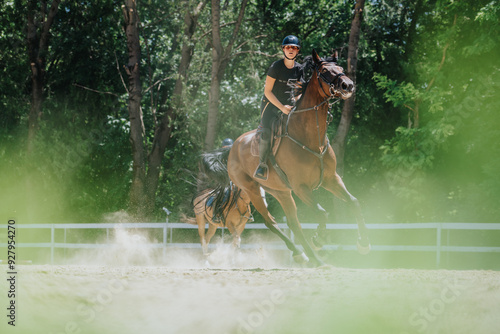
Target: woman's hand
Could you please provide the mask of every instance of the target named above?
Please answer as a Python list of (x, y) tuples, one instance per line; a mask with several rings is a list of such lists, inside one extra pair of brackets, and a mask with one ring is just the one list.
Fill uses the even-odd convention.
[(267, 99), (283, 113), (288, 115), (292, 109), (293, 107), (294, 106), (286, 105), (281, 105), (281, 103), (272, 92), (275, 83), (275, 79), (271, 77), (267, 76), (265, 85), (264, 90), (265, 95)]
[(287, 105), (282, 105), (284, 106), (280, 109), (284, 114), (288, 115), (291, 111), (293, 108), (293, 106)]

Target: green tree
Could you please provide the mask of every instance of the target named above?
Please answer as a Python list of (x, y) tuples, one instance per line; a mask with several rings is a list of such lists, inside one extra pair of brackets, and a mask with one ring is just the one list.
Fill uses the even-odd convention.
[[(493, 90), (498, 84), (498, 64), (493, 55), (498, 53), (498, 9), (493, 3), (484, 1), (472, 3), (442, 3), (436, 7), (430, 3), (424, 3), (425, 8), (434, 10), (420, 16), (420, 24), (415, 33), (413, 51), (408, 57), (412, 66), (404, 83), (376, 74), (374, 78), (389, 102), (407, 114), (407, 126), (397, 128), (395, 137), (387, 141), (381, 148), (383, 152), (382, 161), (388, 169), (387, 177), (393, 191), (404, 200), (406, 211), (414, 212), (414, 216), (406, 219), (491, 219), (492, 207), (486, 208), (483, 203), (499, 196), (480, 188), (478, 184), (498, 184), (498, 177), (487, 172), (491, 159), (486, 157), (492, 151), (484, 141), (498, 141), (497, 131), (479, 131), (480, 126), (491, 130), (490, 124), (498, 124), (498, 118), (491, 113), (500, 102), (492, 97)], [(474, 203), (475, 208), (471, 210), (471, 204), (459, 206), (458, 204)], [(480, 141), (483, 145), (469, 146)]]
[(204, 147), (206, 151), (213, 149), (216, 135), (217, 116), (220, 102), (220, 86), (228, 64), (231, 59), (231, 56), (244, 16), (247, 0), (243, 0), (239, 9), (237, 18), (234, 24), (234, 28), (230, 37), (225, 39), (229, 40), (225, 46), (223, 46), (221, 35), (221, 15), (220, 0), (212, 0), (211, 5), (211, 36), (212, 58), (211, 81), (209, 97), (209, 104), (207, 122), (207, 128)]

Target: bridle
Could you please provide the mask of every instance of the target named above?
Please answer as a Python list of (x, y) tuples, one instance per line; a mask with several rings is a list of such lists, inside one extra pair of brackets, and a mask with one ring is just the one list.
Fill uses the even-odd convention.
[[(324, 64), (324, 62), (321, 63), (316, 65), (315, 68), (317, 75), (318, 83), (322, 90), (323, 94), (327, 97), (332, 97), (337, 96), (342, 93), (339, 93), (335, 86), (339, 86), (339, 82), (342, 77), (346, 76), (346, 74), (342, 72), (338, 73), (334, 76), (333, 77), (331, 81), (327, 78), (326, 78), (324, 74), (321, 70)], [(321, 83), (320, 79), (329, 86), (329, 90), (330, 94), (327, 94), (324, 89), (323, 85)]]
[[(323, 101), (312, 107), (298, 110), (294, 107), (288, 115), (284, 132), (284, 134), (280, 136), (281, 138), (286, 137), (305, 150), (317, 157), (320, 161), (320, 179), (318, 184), (313, 190), (317, 190), (322, 184), (324, 176), (324, 156), (330, 146), (329, 140), (326, 134), (326, 129), (323, 141), (324, 145), (321, 145), (322, 140), (321, 139), (319, 125), (319, 118), (318, 114), (320, 107), (327, 103), (332, 99), (338, 97), (342, 93), (338, 93), (335, 87), (338, 84), (341, 77), (346, 76), (343, 72), (338, 73), (330, 80), (321, 72), (324, 62), (315, 65), (317, 76), (318, 83), (324, 95)], [(319, 153), (311, 149), (299, 141), (289, 135), (288, 130), (289, 122), (293, 114), (305, 112), (312, 110), (316, 110), (316, 120), (318, 132), (318, 147), (321, 149)], [(327, 127), (331, 122), (334, 116), (328, 111), (327, 112), (328, 114), (326, 123)], [(328, 104), (328, 110), (336, 103), (340, 101), (340, 99), (338, 99)], [(329, 86), (329, 95), (325, 90), (322, 81)]]

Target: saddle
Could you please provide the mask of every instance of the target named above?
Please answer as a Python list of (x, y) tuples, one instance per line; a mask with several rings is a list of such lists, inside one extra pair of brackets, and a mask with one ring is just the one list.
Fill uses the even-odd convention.
[[(231, 194), (231, 188), (227, 188), (224, 193), (224, 196), (222, 200), (222, 204), (220, 205), (223, 205), (228, 201)], [(213, 195), (210, 195), (207, 199), (206, 203), (206, 207), (212, 207), (216, 199), (217, 198)]]
[[(270, 146), (271, 146), (271, 152), (272, 156), (275, 156), (278, 150), (282, 137), (284, 127), (287, 116), (281, 113), (281, 116), (275, 120), (272, 124), (272, 134)], [(260, 143), (262, 125), (260, 123), (256, 133), (256, 135), (252, 138), (251, 145), (251, 152), (252, 156), (259, 157), (259, 141)]]

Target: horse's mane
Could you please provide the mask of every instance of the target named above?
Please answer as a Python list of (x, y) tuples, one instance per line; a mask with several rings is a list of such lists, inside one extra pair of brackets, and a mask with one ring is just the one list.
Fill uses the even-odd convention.
[[(228, 156), (231, 147), (225, 147), (201, 154), (200, 169), (203, 179), (201, 181), (203, 185), (202, 190), (195, 195), (192, 202), (199, 196), (203, 195), (202, 200), (206, 198), (213, 197), (214, 199), (211, 205), (213, 212), (213, 220), (221, 219), (224, 223), (230, 209), (234, 207), (239, 199), (241, 190), (232, 184), (229, 177), (227, 169)], [(228, 199), (226, 193), (230, 194)]]
[[(302, 64), (304, 76), (301, 80), (301, 85), (291, 84), (287, 84), (291, 88), (290, 95), (293, 105), (298, 105), (300, 100), (304, 97), (304, 93), (310, 81), (315, 65), (311, 55), (305, 57)], [(296, 101), (296, 97), (300, 95), (300, 99)]]
[(309, 55), (304, 58), (304, 61), (302, 65), (303, 67), (305, 81), (308, 83), (309, 82), (312, 75), (313, 70), (315, 66), (314, 59), (313, 61), (312, 55)]

